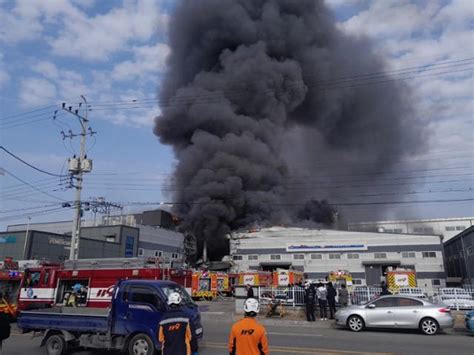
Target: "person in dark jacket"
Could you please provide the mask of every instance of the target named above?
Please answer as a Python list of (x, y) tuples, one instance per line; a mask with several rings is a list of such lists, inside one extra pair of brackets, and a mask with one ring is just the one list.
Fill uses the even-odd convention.
[(336, 299), (335, 299), (337, 294), (336, 290), (333, 286), (332, 282), (329, 282), (327, 286), (327, 298), (330, 314), (330, 319), (334, 319), (334, 315), (336, 312)]
[(252, 286), (249, 284), (246, 285), (247, 295), (247, 299), (250, 298), (254, 298), (254, 292)]
[(172, 292), (169, 296), (167, 302), (171, 309), (165, 315), (161, 320), (159, 324), (158, 338), (162, 347), (162, 355), (198, 355), (198, 345), (195, 330), (189, 318), (181, 308), (182, 296), (176, 292)]
[(306, 317), (308, 322), (315, 321), (315, 312), (316, 294), (316, 290), (313, 284), (309, 283), (307, 285), (306, 284), (305, 295)]
[(380, 294), (380, 296), (389, 295), (393, 294), (389, 291), (387, 286), (385, 282), (382, 282), (381, 285), (382, 290)]

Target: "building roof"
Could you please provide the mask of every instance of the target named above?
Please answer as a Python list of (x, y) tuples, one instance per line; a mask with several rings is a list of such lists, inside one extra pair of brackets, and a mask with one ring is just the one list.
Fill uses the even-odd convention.
[(364, 225), (385, 224), (410, 223), (417, 223), (438, 222), (458, 221), (465, 220), (474, 220), (474, 217), (456, 217), (452, 218), (441, 218), (431, 219), (409, 220), (393, 220), (377, 221), (355, 222), (348, 222), (348, 225)]
[(444, 245), (448, 245), (455, 242), (459, 239), (464, 237), (466, 235), (474, 232), (474, 226), (471, 226), (450, 239), (445, 242), (444, 241)]

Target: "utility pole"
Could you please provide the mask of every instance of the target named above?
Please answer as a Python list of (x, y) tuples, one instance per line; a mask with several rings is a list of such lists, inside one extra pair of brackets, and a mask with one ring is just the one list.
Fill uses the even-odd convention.
[[(86, 157), (86, 138), (89, 134), (91, 136), (96, 133), (89, 127), (88, 114), (89, 109), (87, 101), (85, 97), (81, 95), (82, 100), (84, 101), (85, 111), (84, 116), (81, 116), (78, 109), (72, 111), (72, 106), (66, 107), (66, 103), (62, 103), (62, 109), (78, 118), (81, 128), (81, 134), (75, 134), (70, 131), (67, 135), (62, 131), (63, 139), (80, 136), (80, 149), (79, 158), (74, 157), (69, 160), (69, 171), (71, 175), (71, 181), (75, 178), (77, 183), (73, 185), (76, 189), (76, 192), (74, 204), (76, 210), (71, 237), (70, 255), (69, 260), (77, 260), (79, 251), (79, 245), (82, 210), (81, 196), (83, 179), (83, 174), (92, 171), (92, 161)], [(81, 107), (82, 103), (78, 105)]]

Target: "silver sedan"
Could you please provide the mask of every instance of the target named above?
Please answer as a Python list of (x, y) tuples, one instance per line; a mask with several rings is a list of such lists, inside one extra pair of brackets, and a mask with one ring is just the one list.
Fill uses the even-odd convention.
[(437, 333), (440, 329), (453, 327), (454, 320), (450, 313), (450, 309), (443, 306), (435, 305), (425, 300), (412, 297), (391, 295), (378, 298), (361, 305), (355, 305), (340, 309), (335, 316), (337, 325), (346, 326), (351, 330), (357, 332), (366, 328), (393, 328), (420, 329), (424, 334), (433, 335)]

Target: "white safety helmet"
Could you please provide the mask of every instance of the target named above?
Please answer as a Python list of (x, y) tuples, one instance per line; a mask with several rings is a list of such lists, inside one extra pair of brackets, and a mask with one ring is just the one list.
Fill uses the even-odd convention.
[(249, 298), (245, 301), (244, 306), (244, 312), (249, 313), (249, 312), (253, 312), (258, 313), (259, 311), (259, 301), (254, 298)]
[(168, 297), (167, 304), (170, 305), (178, 305), (181, 303), (182, 299), (182, 298), (180, 294), (176, 292), (172, 292)]

